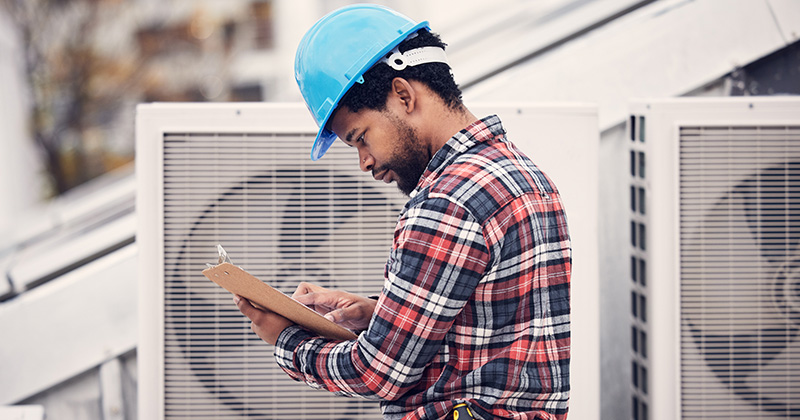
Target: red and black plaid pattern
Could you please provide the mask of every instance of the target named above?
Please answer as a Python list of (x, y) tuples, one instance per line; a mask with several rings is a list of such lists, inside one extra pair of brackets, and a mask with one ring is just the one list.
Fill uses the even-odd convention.
[(441, 419), (459, 402), (467, 402), (477, 418), (566, 419), (569, 395), (571, 250), (566, 218), (557, 189), (542, 172), (507, 139), (499, 118), (491, 115), (458, 133), (435, 155), (400, 216), (385, 273), (385, 285), (368, 328), (354, 341), (334, 343), (294, 326), (282, 332), (274, 355), (280, 366), (293, 378), (339, 394), (381, 400), (385, 419)]

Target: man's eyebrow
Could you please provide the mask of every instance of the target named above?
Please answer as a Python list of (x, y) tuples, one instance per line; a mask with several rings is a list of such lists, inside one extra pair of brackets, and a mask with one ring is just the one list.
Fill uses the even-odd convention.
[(349, 132), (347, 134), (345, 137), (345, 142), (349, 144), (352, 143), (353, 139), (352, 139), (355, 134), (356, 130), (357, 131), (356, 127)]

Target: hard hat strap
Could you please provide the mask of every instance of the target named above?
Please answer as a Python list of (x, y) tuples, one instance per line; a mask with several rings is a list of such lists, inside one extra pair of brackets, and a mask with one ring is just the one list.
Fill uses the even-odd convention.
[(437, 62), (449, 65), (444, 49), (437, 47), (423, 47), (409, 50), (404, 53), (400, 53), (397, 47), (391, 51), (389, 57), (381, 61), (399, 72), (409, 66), (416, 66), (421, 64)]

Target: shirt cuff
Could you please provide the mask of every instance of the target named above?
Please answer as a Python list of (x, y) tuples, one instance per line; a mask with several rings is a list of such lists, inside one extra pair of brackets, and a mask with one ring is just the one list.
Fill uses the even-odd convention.
[(296, 380), (300, 380), (301, 373), (294, 363), (294, 358), (295, 350), (300, 346), (303, 341), (316, 337), (314, 334), (296, 325), (292, 325), (284, 329), (279, 335), (275, 347), (274, 355), (277, 363), (280, 367)]

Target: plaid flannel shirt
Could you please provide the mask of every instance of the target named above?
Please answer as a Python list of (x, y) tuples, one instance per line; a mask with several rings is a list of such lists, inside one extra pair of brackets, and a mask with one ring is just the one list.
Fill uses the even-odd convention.
[(565, 419), (568, 410), (570, 345), (570, 293), (571, 249), (565, 214), (555, 185), (507, 139), (499, 117), (490, 116), (459, 132), (436, 153), (400, 215), (385, 272), (385, 283), (369, 326), (355, 341), (338, 342), (324, 339), (294, 325), (280, 334), (275, 351), (276, 362), (293, 378), (338, 394), (380, 400), (385, 419), (441, 419), (459, 402), (468, 402), (477, 418)]

